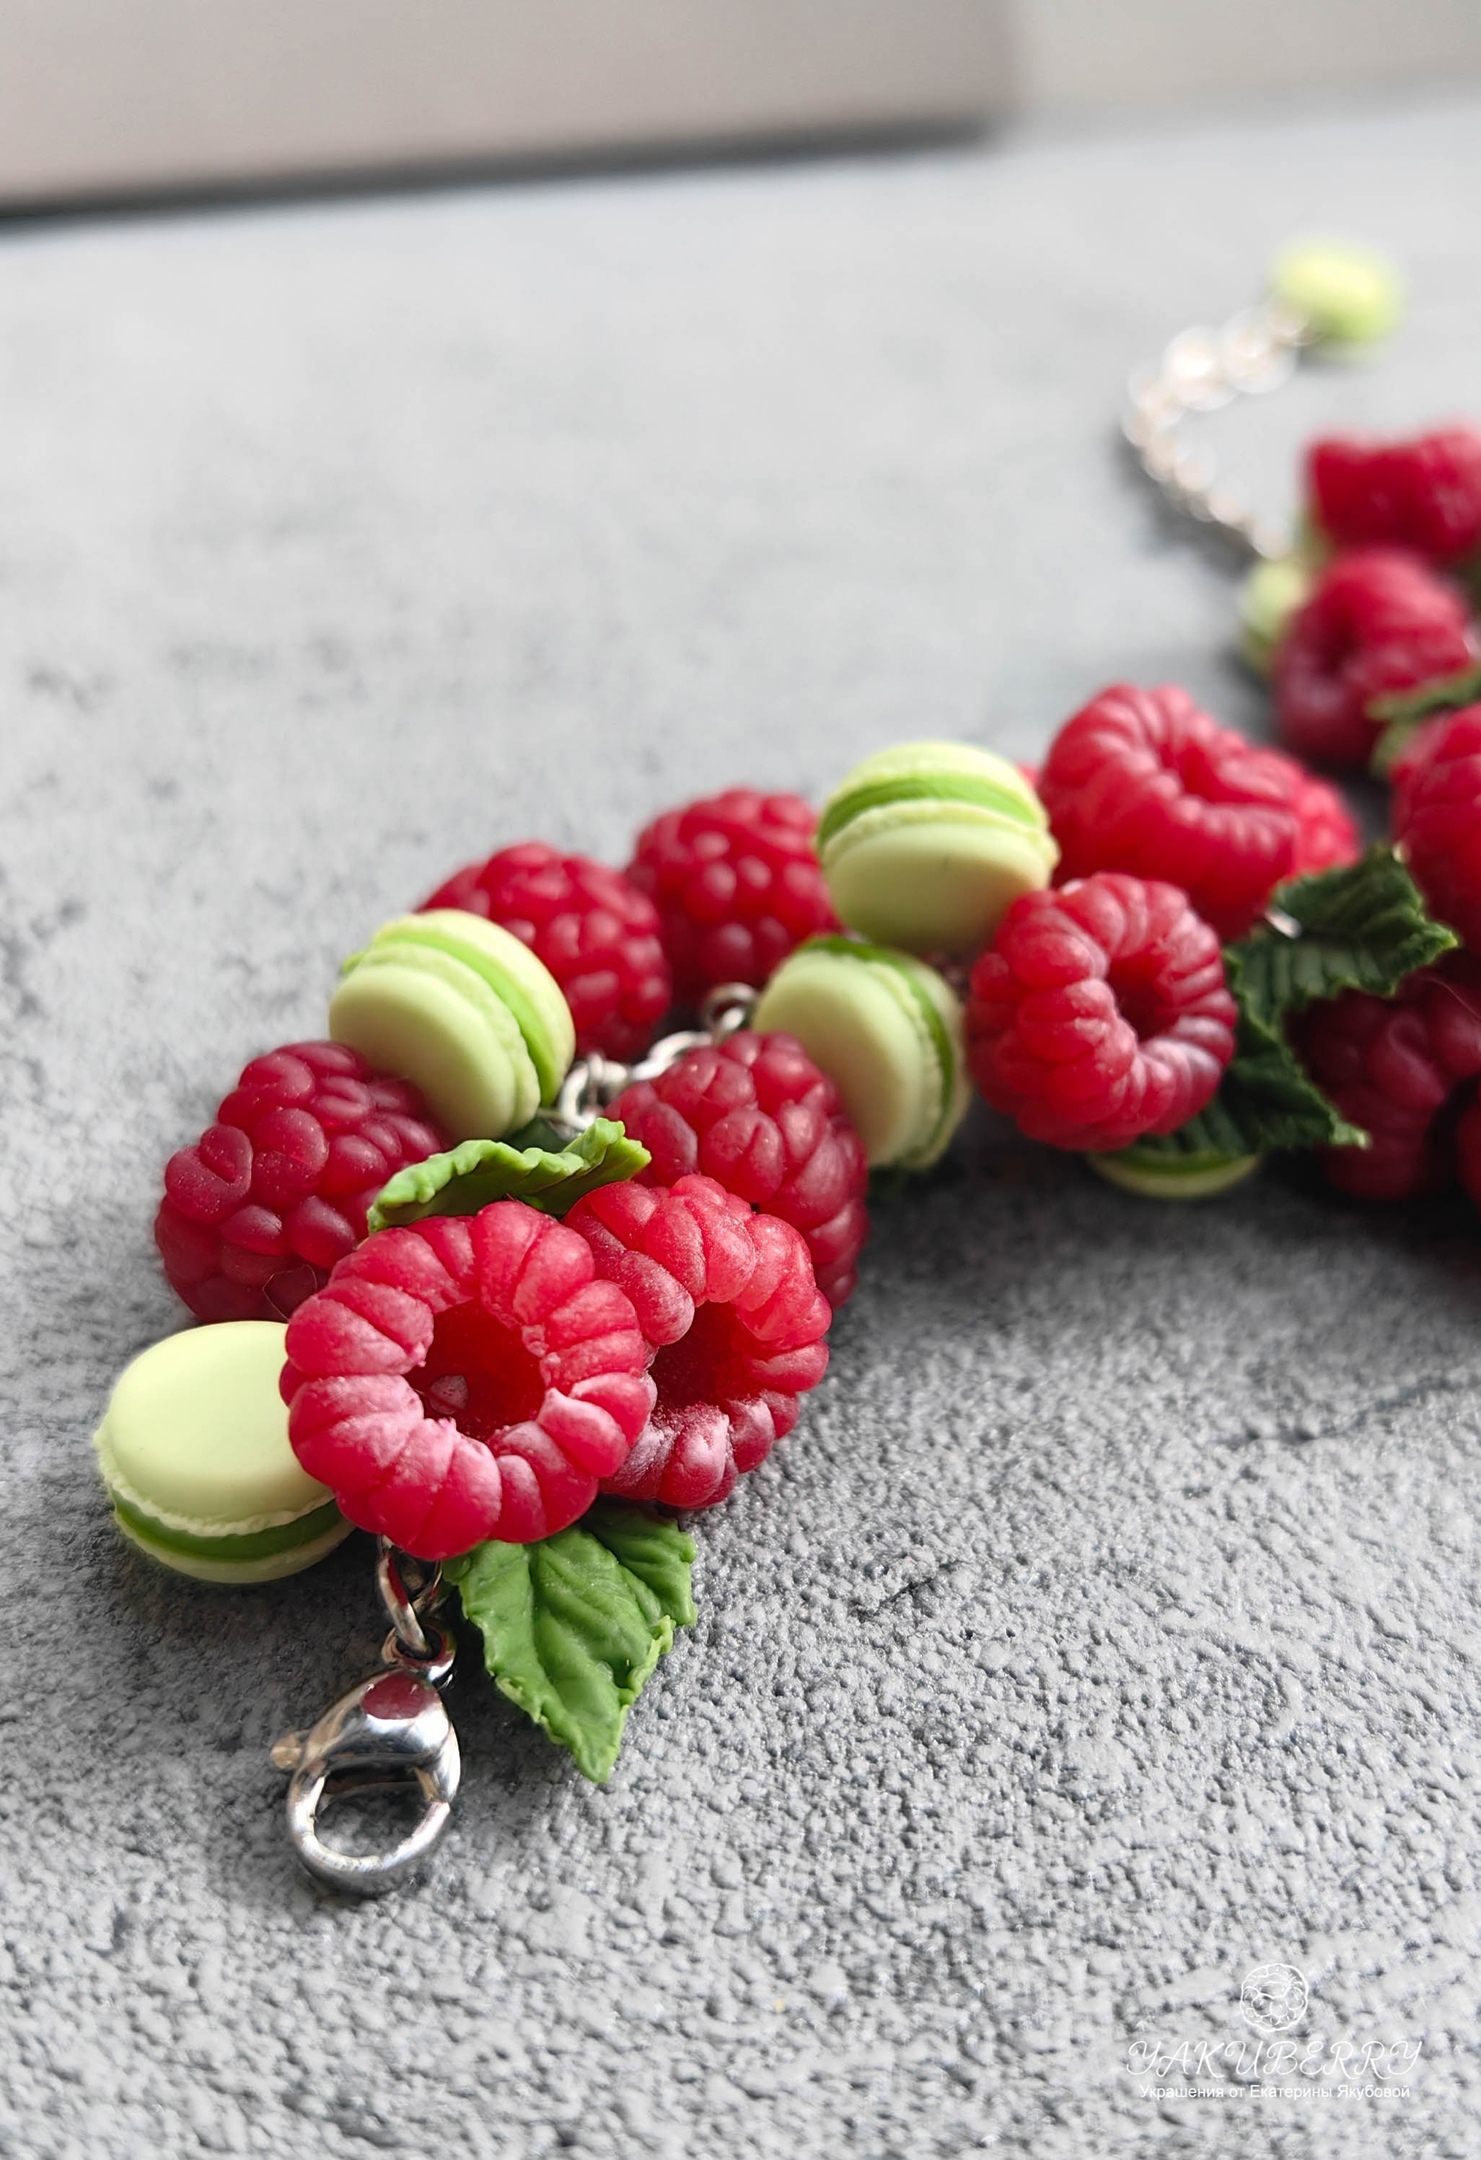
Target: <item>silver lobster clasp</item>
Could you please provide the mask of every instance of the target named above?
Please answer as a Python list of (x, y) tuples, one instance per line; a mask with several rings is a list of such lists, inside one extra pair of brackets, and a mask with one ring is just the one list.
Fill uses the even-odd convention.
[[(394, 1624), (383, 1649), (384, 1667), (347, 1692), (306, 1731), (286, 1734), (271, 1749), (275, 1765), (292, 1773), (287, 1799), (287, 1831), (302, 1866), (320, 1882), (356, 1896), (377, 1896), (403, 1882), (429, 1854), (444, 1831), (460, 1783), (461, 1763), (457, 1738), (438, 1689), (452, 1671), (454, 1648), (442, 1629), (423, 1625), (422, 1615), (435, 1603), (439, 1585), (434, 1573), (416, 1599), (407, 1598), (393, 1549), (383, 1540), (377, 1572), (381, 1595)], [(384, 1851), (357, 1855), (328, 1846), (319, 1836), (318, 1817), (323, 1805), (345, 1794), (409, 1786), (419, 1788), (424, 1806), (417, 1824), (398, 1844)]]

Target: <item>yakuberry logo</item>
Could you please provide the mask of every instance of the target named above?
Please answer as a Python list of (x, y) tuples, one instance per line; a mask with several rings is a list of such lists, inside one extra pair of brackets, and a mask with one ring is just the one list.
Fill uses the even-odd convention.
[(1246, 1976), (1241, 1986), (1240, 2013), (1255, 2032), (1268, 2036), (1289, 2031), (1300, 2022), (1308, 2007), (1309, 1991), (1304, 1975), (1293, 1966), (1282, 1963), (1265, 1963), (1255, 1967)]
[(1129, 2046), (1125, 2068), (1141, 2082), (1141, 2097), (1148, 2099), (1255, 2101), (1265, 2099), (1403, 2101), (1411, 2097), (1410, 2079), (1418, 2067), (1423, 2042), (1406, 2038), (1373, 2039), (1322, 2030), (1300, 2031), (1311, 2003), (1308, 1982), (1300, 1968), (1272, 1960), (1249, 1969), (1238, 1991), (1238, 2012), (1251, 2033), (1233, 2036), (1216, 2021), (1201, 2033), (1138, 2037)]

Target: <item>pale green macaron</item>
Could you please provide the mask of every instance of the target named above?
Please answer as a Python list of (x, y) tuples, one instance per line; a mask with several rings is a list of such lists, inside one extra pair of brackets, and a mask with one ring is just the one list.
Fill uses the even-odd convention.
[(1278, 648), (1294, 617), (1311, 595), (1316, 574), (1311, 564), (1298, 553), (1257, 563), (1247, 574), (1239, 591), (1240, 647), (1247, 664), (1263, 680), (1269, 678)]
[(343, 1541), (352, 1527), (340, 1513), (328, 1489), (301, 1469), (288, 1440), (288, 1413), (277, 1386), (285, 1361), (285, 1325), (267, 1321), (230, 1321), (187, 1330), (152, 1346), (132, 1361), (117, 1381), (95, 1440), (99, 1465), (118, 1526), (130, 1540), (165, 1567), (212, 1584), (252, 1584), (280, 1578), (307, 1568)]
[(838, 1089), (844, 1111), (861, 1135), (870, 1164), (921, 1170), (940, 1158), (963, 1116), (970, 1096), (961, 1004), (946, 981), (932, 968), (907, 953), (840, 937), (823, 937), (801, 946), (778, 968), (760, 997), (751, 1024), (757, 1030), (791, 1032)]
[(381, 926), (366, 949), (349, 960), (328, 1011), (330, 1037), (360, 1051), (372, 1065), (414, 1082), (453, 1141), (500, 1137), (529, 1123), (542, 1103), (553, 1102), (575, 1054), (574, 1026), (567, 1003), (551, 973), (519, 939), (495, 924), (462, 910), (444, 909), (404, 916)]
[(1357, 348), (1386, 336), (1396, 328), (1404, 312), (1403, 282), (1391, 261), (1376, 252), (1347, 242), (1318, 239), (1297, 242), (1283, 250), (1270, 267), (1270, 292), (1305, 320), (1317, 340), (1331, 346)]
[(1059, 857), (1044, 810), (1030, 784), (1014, 765), (993, 753), (962, 743), (922, 742), (901, 745), (868, 758), (851, 771), (826, 803), (816, 836), (819, 855), (834, 908), (843, 922), (866, 937), (918, 953), (974, 953), (989, 943), (1007, 907), (1021, 894), (1046, 887)]
[(1118, 1152), (1085, 1155), (1084, 1160), (1103, 1178), (1120, 1189), (1142, 1197), (1171, 1200), (1192, 1200), (1216, 1197), (1242, 1183), (1258, 1170), (1264, 1158), (1260, 1155), (1231, 1156), (1212, 1149), (1175, 1156), (1155, 1150), (1141, 1150), (1134, 1145)]

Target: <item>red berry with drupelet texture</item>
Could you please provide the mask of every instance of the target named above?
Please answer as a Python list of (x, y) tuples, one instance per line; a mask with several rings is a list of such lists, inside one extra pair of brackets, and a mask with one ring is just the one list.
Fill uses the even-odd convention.
[(667, 1187), (696, 1172), (712, 1178), (741, 1199), (793, 1225), (806, 1239), (820, 1291), (837, 1310), (856, 1287), (858, 1256), (867, 1232), (867, 1162), (862, 1142), (839, 1105), (836, 1089), (791, 1034), (742, 1030), (715, 1045), (693, 1049), (655, 1079), (631, 1084), (609, 1109), (653, 1157), (641, 1182)]
[(1256, 746), (1199, 709), (1187, 693), (1174, 685), (1148, 689), (1119, 684), (1100, 693), (1059, 730), (1040, 774), (1038, 789), (1060, 849), (1059, 883), (1110, 870), (1181, 885), (1197, 913), (1227, 940), (1241, 936), (1260, 914), (1275, 887), (1291, 877), (1357, 859), (1356, 831), (1335, 791), (1279, 751)]
[(578, 1518), (596, 1499), (600, 1480), (622, 1466), (653, 1408), (650, 1350), (628, 1297), (598, 1275), (589, 1245), (567, 1226), (519, 1201), (494, 1202), (470, 1218), (434, 1217), (375, 1233), (335, 1267), (326, 1287), (299, 1307), (289, 1324), (280, 1390), (289, 1407), (289, 1439), (302, 1466), (329, 1486), (347, 1518), (425, 1560), (441, 1561), (487, 1539), (521, 1543), (551, 1536)]
[(797, 1420), (800, 1396), (820, 1381), (829, 1361), (825, 1340), (832, 1310), (817, 1288), (801, 1234), (775, 1216), (756, 1212), (706, 1176), (687, 1176), (667, 1190), (626, 1183), (604, 1187), (578, 1203), (566, 1221), (588, 1241), (598, 1274), (627, 1294), (653, 1355), (649, 1375), (656, 1391), (653, 1413), (625, 1462), (602, 1482), (605, 1491), (682, 1508), (712, 1506), (727, 1497), (738, 1476), (758, 1466)]
[(798, 796), (736, 789), (662, 813), (640, 834), (627, 876), (657, 907), (679, 998), (697, 1004), (710, 989), (731, 981), (761, 988), (783, 959), (807, 937), (839, 927), (825, 887), (815, 848), (816, 812)]
[(991, 947), (972, 970), (967, 1016), (969, 1059), (978, 1086), (990, 1105), (1012, 1116), (1029, 1137), (1085, 1153), (1118, 1150), (1145, 1134), (1168, 1135), (1207, 1107), (1233, 1054), (1236, 1013), (1216, 932), (1195, 913), (1180, 887), (1113, 873), (1101, 873), (1061, 888), (1022, 896), (1009, 909)]
[(1373, 546), (1405, 548), (1441, 568), (1460, 564), (1481, 552), (1481, 433), (1460, 424), (1401, 441), (1366, 441), (1336, 437), (1315, 441), (1307, 455), (1308, 496), (1314, 523), (1342, 550)]
[(1425, 723), (1409, 742), (1393, 769), (1392, 831), (1433, 914), (1452, 927), (1473, 950), (1481, 951), (1481, 704), (1474, 704)]
[(659, 917), (651, 901), (621, 873), (579, 855), (564, 854), (545, 843), (529, 842), (508, 847), (456, 873), (422, 904), (424, 909), (460, 908), (494, 922), (530, 947), (556, 980), (571, 1010), (579, 1056), (597, 1052), (617, 1060), (631, 1060), (646, 1048), (671, 1002), (672, 979), (659, 934)]
[(1458, 1166), (1471, 1196), (1481, 1201), (1481, 1123), (1475, 1111), (1476, 1082), (1481, 1072), (1481, 962), (1466, 952), (1453, 952), (1436, 965), (1408, 976), (1392, 1000), (1354, 990), (1312, 1006), (1293, 1026), (1293, 1039), (1314, 1079), (1348, 1122), (1369, 1133), (1371, 1145), (1321, 1150), (1324, 1173), (1334, 1186), (1359, 1198), (1392, 1202), (1442, 1191)]
[(1383, 724), (1371, 711), (1373, 701), (1457, 674), (1475, 662), (1479, 649), (1475, 626), (1460, 595), (1414, 555), (1376, 547), (1340, 557), (1323, 571), (1310, 598), (1294, 617), (1276, 652), (1273, 675), (1277, 719), (1284, 742), (1301, 757), (1338, 766), (1366, 765)]
[(157, 1215), (154, 1234), (170, 1283), (199, 1320), (284, 1319), (325, 1282), (332, 1267), (365, 1237), (367, 1211), (393, 1173), (448, 1146), (416, 1089), (403, 1080), (373, 1070), (356, 1051), (332, 1042), (306, 1042), (278, 1049), (250, 1062), (199, 1141), (172, 1156), (165, 1170), (165, 1195)]

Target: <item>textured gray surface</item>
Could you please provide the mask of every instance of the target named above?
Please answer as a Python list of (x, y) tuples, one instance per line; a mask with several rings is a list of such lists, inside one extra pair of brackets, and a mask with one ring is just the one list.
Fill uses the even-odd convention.
[[(639, 1706), (612, 1786), (590, 1791), (470, 1673), (459, 1689), (467, 1794), (432, 1883), (389, 1907), (340, 1911), (294, 1879), (265, 1744), (356, 1676), (374, 1647), (361, 1548), (275, 1592), (210, 1595), (162, 1581), (118, 1547), (94, 1491), (86, 1439), (115, 1369), (179, 1317), (154, 1271), (148, 1226), (159, 1167), (256, 1049), (318, 1029), (336, 958), (468, 854), (534, 830), (611, 855), (658, 804), (741, 775), (817, 791), (857, 753), (903, 733), (962, 732), (1025, 753), (1103, 679), (1179, 677), (1233, 718), (1259, 707), (1225, 659), (1227, 577), (1160, 529), (1107, 445), (1119, 377), (1178, 323), (1235, 304), (1292, 225), (1339, 224), (1396, 247), (1414, 273), (1416, 317), (1381, 373), (1321, 380), (1225, 432), (1270, 478), (1316, 415), (1414, 420), (1476, 403), (1478, 108), (1458, 106), (936, 158), (642, 180), (6, 235), (0, 243), (0, 689), (4, 710), (6, 1202), (5, 1674), (0, 1686), (0, 2151), (19, 2160), (247, 2151), (825, 2155), (1474, 2154), (1477, 2122), (1478, 1252), (1468, 1221), (1369, 1217), (1272, 1179), (1207, 1212), (1145, 1208), (981, 1129), (930, 1186), (881, 1208), (865, 1280), (803, 1427), (702, 1532), (701, 1617)], [(1407, 2099), (1156, 2100), (1125, 2067), (1132, 2044), (1237, 2040), (1243, 1972), (1272, 1959), (1310, 1976), (1309, 2038), (1423, 2046)]]

